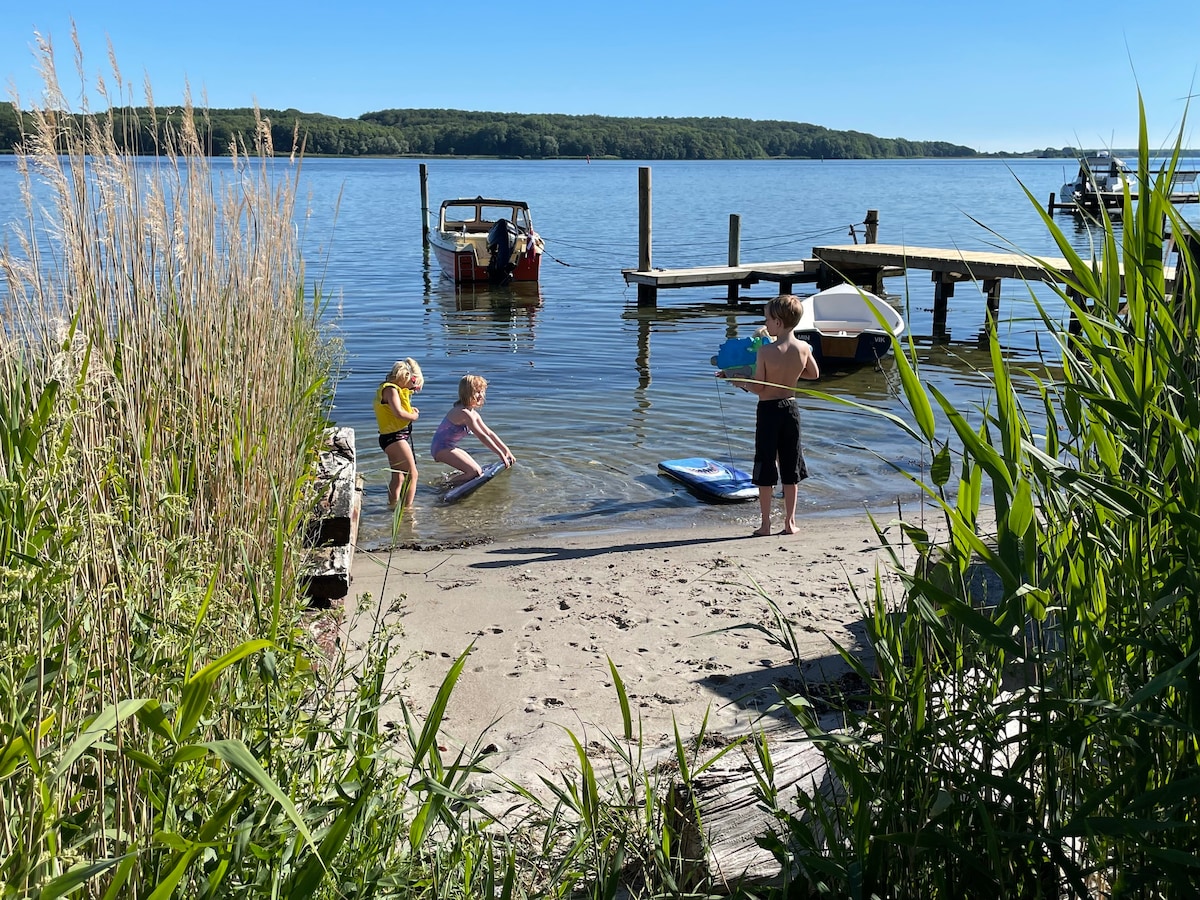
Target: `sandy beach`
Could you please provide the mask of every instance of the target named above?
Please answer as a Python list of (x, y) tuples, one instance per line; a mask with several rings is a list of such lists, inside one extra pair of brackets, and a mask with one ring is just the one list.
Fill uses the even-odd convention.
[[(776, 687), (833, 679), (847, 671), (832, 642), (866, 655), (862, 617), (852, 586), (868, 597), (878, 562), (887, 565), (866, 514), (805, 518), (799, 534), (758, 537), (724, 527), (535, 537), (463, 547), (408, 548), (355, 554), (345, 637), (350, 653), (362, 646), (376, 616), (399, 625), (404, 634), (391, 668), (411, 709), (423, 719), (454, 659), (474, 644), (443, 722), (443, 746), (490, 744), (492, 769), (528, 785), (573, 763), (574, 752), (567, 728), (585, 745), (621, 731), (621, 713), (608, 662), (611, 658), (624, 683), (646, 747), (671, 744), (676, 722), (682, 737), (694, 736), (707, 714), (709, 730), (729, 734), (768, 724)], [(792, 621), (801, 664), (798, 670), (789, 651), (758, 631), (724, 629), (775, 622), (767, 597)], [(384, 720), (402, 721), (399, 708), (385, 712)]]

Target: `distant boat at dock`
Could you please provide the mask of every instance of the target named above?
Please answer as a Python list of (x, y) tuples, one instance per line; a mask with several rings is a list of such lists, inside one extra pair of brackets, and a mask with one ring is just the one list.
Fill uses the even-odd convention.
[[(1073, 180), (1065, 182), (1061, 187), (1057, 204), (1052, 194), (1049, 209), (1052, 214), (1057, 209), (1080, 213), (1096, 213), (1102, 207), (1112, 214), (1122, 214), (1125, 194), (1129, 193), (1130, 199), (1136, 200), (1138, 196), (1136, 173), (1125, 161), (1105, 151), (1081, 157), (1078, 171)], [(1177, 170), (1172, 173), (1170, 198), (1173, 203), (1192, 203), (1200, 201), (1200, 189), (1196, 186), (1200, 170)]]
[(1123, 204), (1124, 193), (1127, 186), (1132, 187), (1133, 172), (1122, 159), (1113, 156), (1106, 150), (1096, 154), (1085, 156), (1080, 160), (1078, 172), (1073, 180), (1064, 183), (1060, 190), (1060, 199), (1072, 202), (1082, 209), (1094, 208), (1101, 204), (1110, 209), (1120, 208)]

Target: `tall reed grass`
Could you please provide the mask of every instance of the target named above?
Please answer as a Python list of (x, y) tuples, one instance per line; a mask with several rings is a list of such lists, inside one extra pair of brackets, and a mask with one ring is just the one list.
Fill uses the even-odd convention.
[[(133, 158), (118, 151), (117, 134), (145, 124), (102, 112), (72, 116), (47, 41), (38, 54), (46, 87), (17, 159), (23, 187), (26, 221), (0, 252), (5, 281), (0, 388), (0, 706), (0, 873), (8, 896), (57, 896), (82, 888), (90, 896), (167, 896), (172, 885), (190, 884), (189, 895), (204, 894), (198, 860), (209, 878), (229, 861), (221, 843), (250, 854), (255, 828), (279, 829), (286, 818), (311, 843), (312, 837), (288, 794), (294, 786), (279, 765), (279, 743), (295, 737), (295, 723), (275, 718), (304, 694), (291, 672), (307, 665), (298, 640), (300, 534), (312, 505), (306, 489), (328, 405), (336, 348), (321, 332), (321, 296), (307, 291), (292, 218), (297, 169), (275, 162), (267, 144), (242, 149), (231, 168), (211, 168), (191, 105), (153, 157)], [(264, 820), (234, 839), (234, 828), (257, 796)], [(127, 89), (113, 62), (113, 91)]]
[[(1168, 197), (1183, 134), (1164, 166), (1152, 170), (1144, 114), (1141, 123), (1137, 200), (1126, 196), (1120, 232), (1105, 215), (1095, 223), (1097, 254), (1082, 257), (1030, 194), (1072, 272), (1058, 292), (1073, 322), (1041, 314), (1057, 350), (1057, 377), (1033, 375), (1041, 394), (1036, 416), (1023, 409), (995, 333), (990, 336), (993, 392), (978, 411), (957, 410), (932, 386), (922, 384), (915, 357), (897, 354), (910, 416), (905, 426), (933, 461), (929, 479), (921, 483), (947, 537), (936, 542), (919, 523), (904, 523), (904, 535), (921, 549), (924, 563), (906, 576), (903, 597), (862, 597), (876, 664), (873, 670), (846, 654), (870, 688), (846, 708), (846, 729), (826, 732), (800, 697), (790, 701), (813, 741), (819, 742), (842, 792), (783, 799), (762, 791), (786, 826), (767, 839), (792, 879), (787, 896), (886, 897), (1195, 897), (1200, 890), (1200, 290), (1197, 233)], [(949, 425), (945, 434), (936, 426), (935, 408)], [(1177, 265), (1169, 283), (1163, 261)]]

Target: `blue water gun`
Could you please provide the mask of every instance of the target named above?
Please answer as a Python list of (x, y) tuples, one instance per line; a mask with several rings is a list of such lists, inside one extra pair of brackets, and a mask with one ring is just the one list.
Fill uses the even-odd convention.
[(725, 340), (719, 348), (717, 355), (711, 358), (711, 363), (716, 366), (725, 377), (737, 377), (748, 378), (753, 376), (755, 370), (757, 353), (760, 347), (769, 342), (769, 337), (752, 337), (750, 338), (734, 338)]

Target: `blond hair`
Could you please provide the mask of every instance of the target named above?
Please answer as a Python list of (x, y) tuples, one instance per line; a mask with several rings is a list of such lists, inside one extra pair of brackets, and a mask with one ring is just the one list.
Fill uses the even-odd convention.
[(488, 382), (481, 376), (468, 374), (463, 376), (460, 380), (458, 390), (458, 404), (464, 407), (468, 406), (475, 394), (484, 392), (487, 388)]
[(406, 358), (395, 362), (390, 371), (387, 380), (388, 382), (402, 386), (401, 380), (408, 382), (423, 381), (423, 375), (419, 365), (413, 358)]
[(800, 320), (803, 311), (801, 298), (791, 294), (777, 296), (768, 302), (765, 309), (765, 315), (770, 315), (777, 319), (788, 330), (794, 329)]

